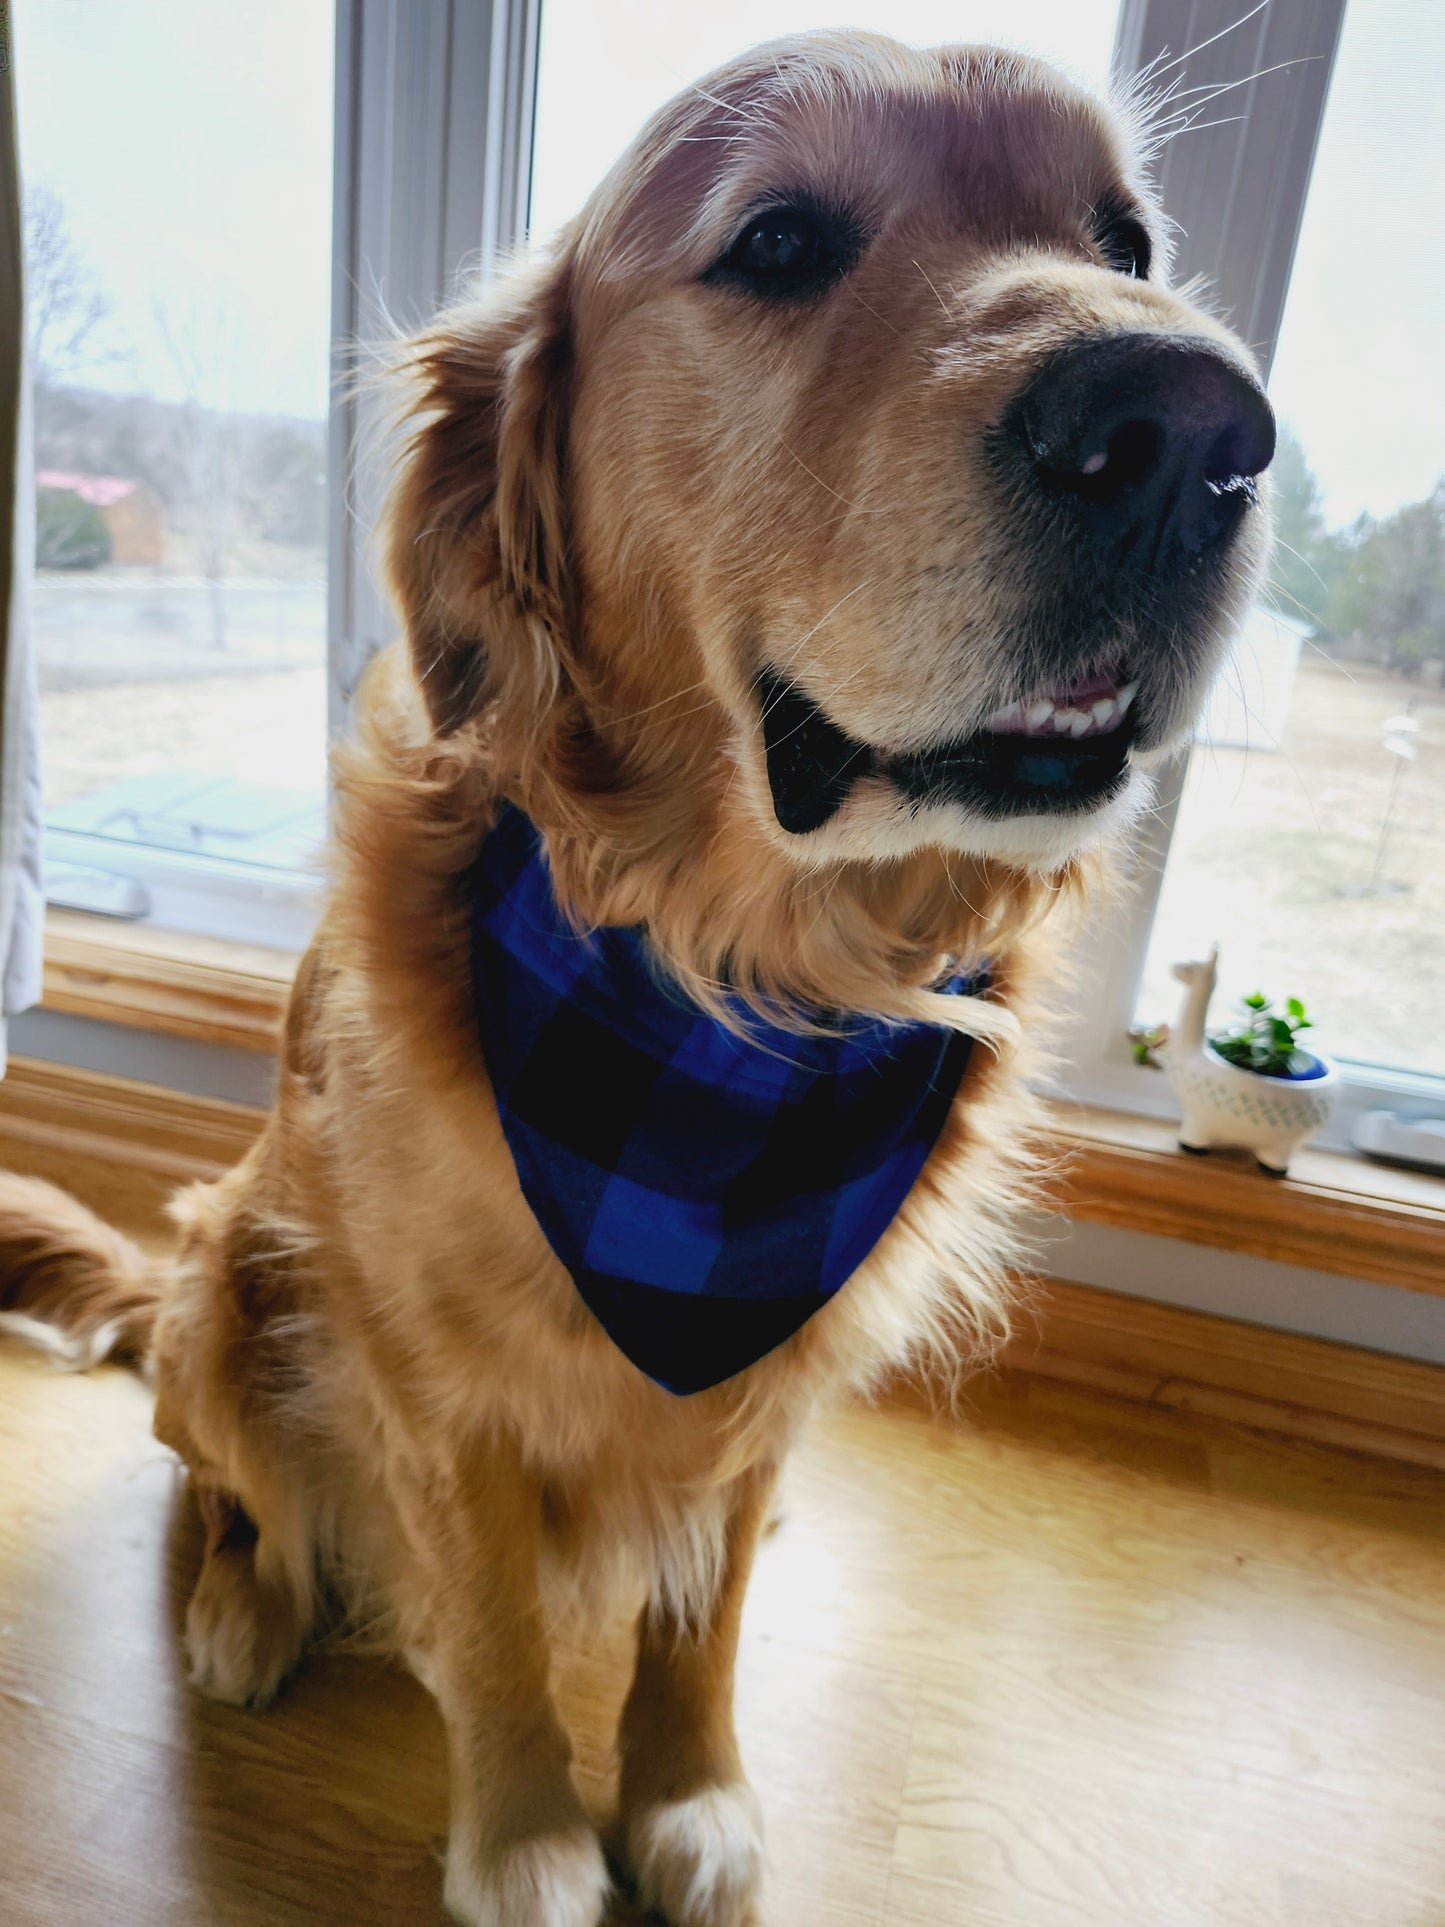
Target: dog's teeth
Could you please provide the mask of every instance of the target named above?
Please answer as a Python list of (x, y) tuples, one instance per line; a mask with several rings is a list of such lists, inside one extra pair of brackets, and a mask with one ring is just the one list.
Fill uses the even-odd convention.
[(1055, 705), (1051, 700), (1043, 699), (1029, 704), (1023, 713), (1030, 728), (1037, 729), (1043, 728), (1055, 714)]
[(1069, 707), (1062, 707), (1055, 710), (1053, 721), (1054, 733), (1059, 735), (1077, 733), (1076, 724), (1083, 723), (1086, 727), (1090, 719), (1085, 713)]
[(1094, 718), (1090, 712), (1082, 711), (1072, 711), (1070, 725), (1072, 735), (1077, 738), (1082, 736), (1094, 728)]
[(993, 713), (987, 720), (986, 728), (995, 731), (1003, 731), (1016, 730), (1021, 726), (1023, 718), (1022, 705), (1017, 701)]
[(1091, 712), (1094, 722), (1100, 730), (1106, 730), (1114, 723), (1118, 709), (1117, 701), (1113, 698), (1102, 698), (1094, 703)]
[(1119, 715), (1121, 719), (1128, 711), (1138, 693), (1139, 685), (1137, 680), (1126, 685), (1119, 691), (1117, 700)]

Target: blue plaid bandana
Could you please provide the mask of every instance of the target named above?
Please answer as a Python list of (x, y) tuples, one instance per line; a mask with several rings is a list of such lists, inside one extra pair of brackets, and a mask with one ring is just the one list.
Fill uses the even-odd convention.
[[(604, 928), (580, 937), (559, 912), (541, 839), (528, 818), (507, 805), (481, 847), (473, 879), (473, 980), (481, 1046), (524, 1197), (587, 1305), (632, 1363), (671, 1393), (690, 1394), (730, 1378), (788, 1338), (846, 1282), (891, 1223), (935, 1144), (968, 1061), (971, 1040), (936, 1026), (858, 1023), (836, 1036), (800, 1036), (747, 1015), (747, 1039), (700, 1010), (666, 977), (639, 930)], [(957, 994), (981, 987), (955, 979), (942, 988)]]

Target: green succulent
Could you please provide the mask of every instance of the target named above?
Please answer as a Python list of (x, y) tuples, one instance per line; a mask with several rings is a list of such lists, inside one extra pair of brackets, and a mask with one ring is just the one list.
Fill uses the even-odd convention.
[(1240, 1000), (1244, 1014), (1235, 1026), (1209, 1038), (1214, 1052), (1236, 1067), (1266, 1076), (1298, 1075), (1311, 1067), (1311, 1055), (1300, 1047), (1299, 1033), (1312, 1027), (1302, 1002), (1293, 996), (1285, 1001), (1283, 1014), (1277, 1013), (1272, 999), (1257, 991)]

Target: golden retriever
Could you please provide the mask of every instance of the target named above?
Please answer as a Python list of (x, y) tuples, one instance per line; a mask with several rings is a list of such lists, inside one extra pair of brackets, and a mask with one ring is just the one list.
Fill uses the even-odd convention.
[[(184, 1458), (209, 1532), (187, 1626), (197, 1686), (240, 1705), (271, 1698), (340, 1594), (351, 1618), (384, 1623), (441, 1702), (453, 1775), (445, 1903), (475, 1927), (593, 1927), (610, 1880), (547, 1689), (552, 1612), (598, 1611), (619, 1585), (645, 1586), (635, 1675), (621, 1724), (620, 1832), (638, 1891), (676, 1927), (739, 1927), (760, 1881), (760, 1821), (734, 1738), (730, 1693), (743, 1590), (779, 1463), (816, 1400), (923, 1361), (973, 1358), (1002, 1327), (1035, 1122), (1026, 1077), (1041, 923), (1148, 794), (1147, 760), (1183, 739), (1257, 579), (1268, 537), (1255, 481), (1273, 453), (1273, 421), (1241, 344), (1167, 285), (1163, 230), (1126, 123), (1056, 71), (1022, 56), (838, 34), (776, 43), (736, 60), (659, 112), (556, 243), (479, 305), (448, 313), (403, 352), (409, 432), (389, 508), (389, 570), (406, 637), (371, 673), (358, 740), (338, 754), (337, 875), (290, 1001), (275, 1109), (256, 1149), (226, 1178), (177, 1197), (178, 1250), (154, 1264), (49, 1186), (7, 1179), (0, 1211), (0, 1295), (16, 1325), (90, 1357), (128, 1354), (154, 1374), (157, 1434)], [(921, 1177), (849, 1283), (786, 1340), (726, 1381), (681, 1397), (653, 1382), (608, 1338), (526, 1205), (477, 1041), (467, 879), (504, 801), (540, 832), (558, 905), (578, 930), (634, 929), (684, 996), (745, 1036), (750, 1013), (803, 1035), (852, 1016), (966, 1032), (978, 1041)], [(939, 990), (950, 969), (975, 973), (970, 995)]]

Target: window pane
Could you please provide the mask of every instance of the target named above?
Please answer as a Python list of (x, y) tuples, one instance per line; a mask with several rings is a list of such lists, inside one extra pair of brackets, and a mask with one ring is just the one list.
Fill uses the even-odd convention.
[(1268, 612), (1252, 619), (1199, 733), (1155, 927), (1140, 1014), (1172, 1010), (1168, 963), (1222, 939), (1224, 990), (1301, 996), (1317, 1018), (1322, 1046), (1362, 1062), (1445, 1074), (1441, 989), (1445, 939), (1445, 389), (1439, 369), (1445, 257), (1435, 240), (1445, 193), (1445, 126), (1437, 107), (1445, 79), (1445, 11), (1432, 0), (1357, 0), (1348, 9), (1271, 386), (1284, 431), (1275, 473), (1279, 541)]
[(1092, 85), (1105, 84), (1112, 48), (1119, 0), (867, 0), (840, 10), (822, 0), (737, 0), (723, 7), (678, 5), (675, 0), (543, 0), (532, 196), (532, 230), (545, 238), (576, 210), (651, 112), (703, 73), (757, 43), (789, 33), (846, 25), (925, 45), (991, 40), (1051, 57)]
[(54, 826), (266, 864), (295, 864), (316, 836), (324, 800), (326, 655), (326, 430), (329, 354), (333, 10), (328, 1), (133, 0), (112, 8), (84, 0), (20, 0), (17, 45), (36, 436), (38, 560), (34, 599), (48, 821)]

